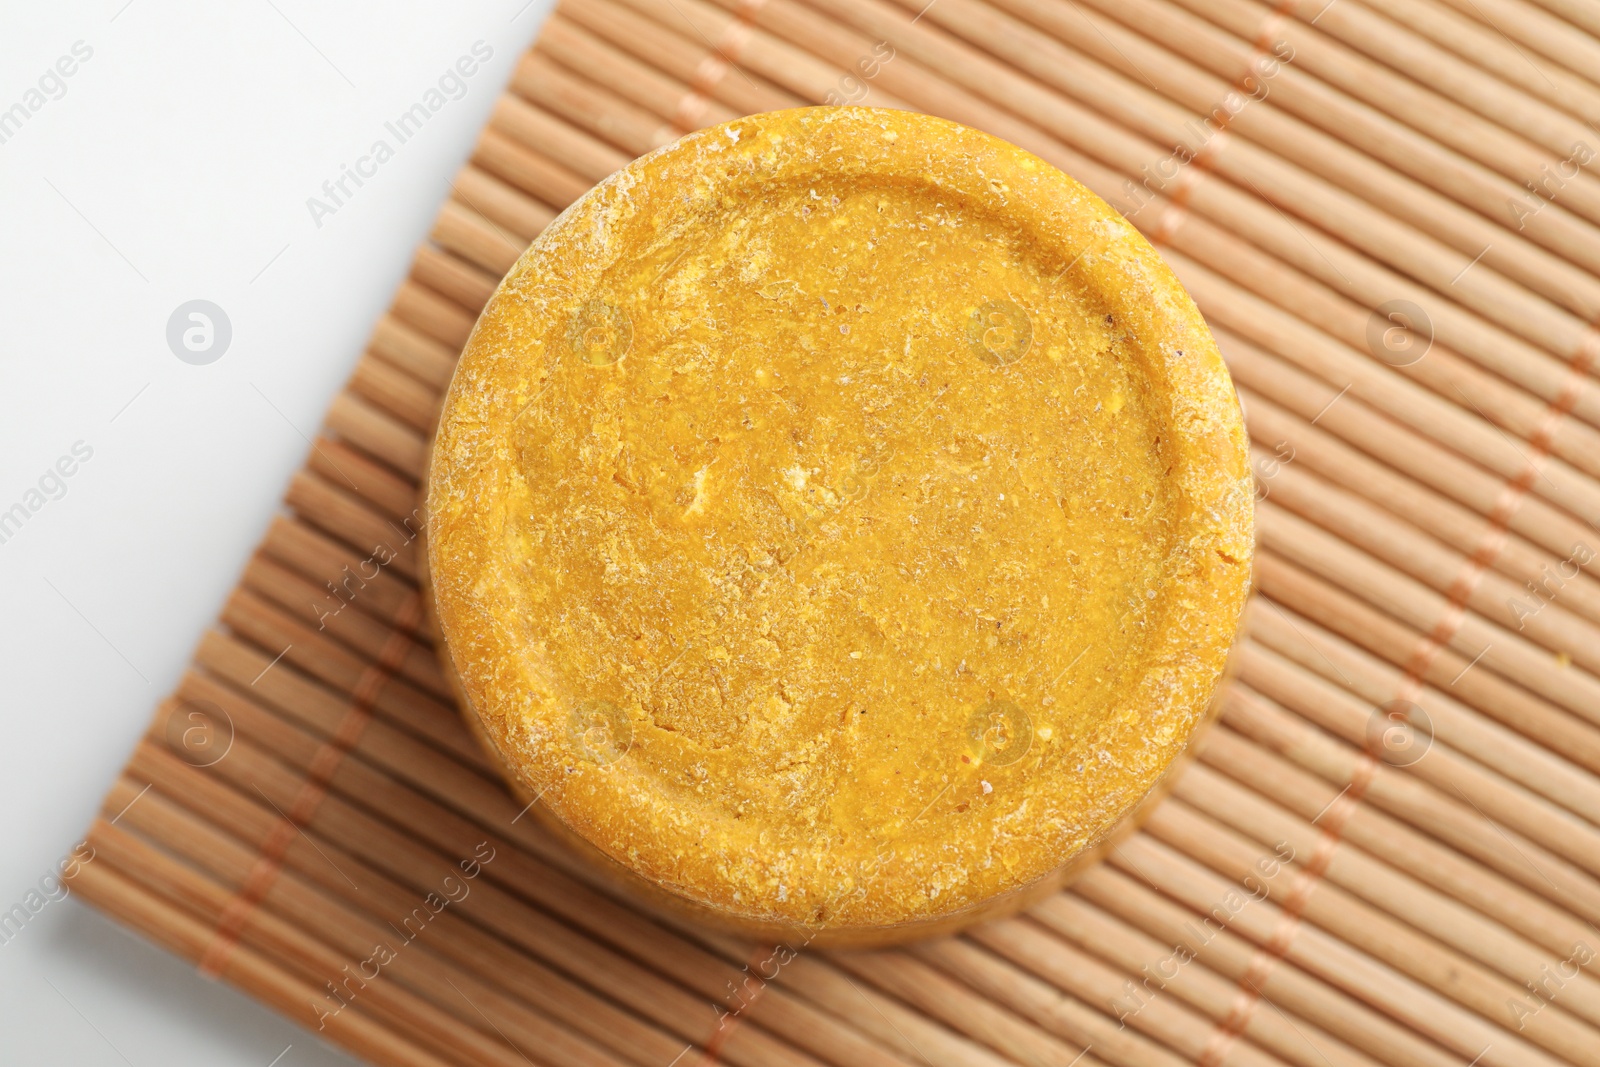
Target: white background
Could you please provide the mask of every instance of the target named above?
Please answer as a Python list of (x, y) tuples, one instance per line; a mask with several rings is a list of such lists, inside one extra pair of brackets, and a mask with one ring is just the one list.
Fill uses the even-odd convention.
[[(11, 107), (79, 40), (94, 54), (0, 151), (0, 512), (18, 502), (80, 440), (94, 455), (0, 550), (0, 912), (19, 902), (79, 839), (162, 696), (169, 692), (262, 533), (325, 410), (394, 292), (520, 52), (531, 42), (551, 0), (394, 0), (380, 5), (289, 0), (101, 0), (67, 3), (0, 0), (0, 110)], [(0, 953), (0, 1063), (179, 1067), (192, 1064), (300, 1067), (351, 1062), (248, 998), (209, 981), (71, 897), (46, 907)], [(305, 204), (480, 39), (494, 58), (334, 215), (316, 227)], [(166, 321), (177, 305), (198, 297), (221, 305), (233, 325), (231, 347), (209, 366), (184, 364), (166, 346)]]

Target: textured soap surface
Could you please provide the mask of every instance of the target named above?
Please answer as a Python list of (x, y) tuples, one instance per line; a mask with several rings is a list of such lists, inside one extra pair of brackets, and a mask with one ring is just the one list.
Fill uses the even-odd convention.
[(918, 115), (862, 109), (810, 109), (759, 116), (694, 134), (625, 168), (563, 214), (513, 268), (475, 330), (447, 398), (429, 478), (429, 563), (439, 621), (467, 708), (515, 781), (561, 824), (664, 891), (730, 916), (782, 924), (860, 928), (936, 920), (1039, 881), (1109, 830), (1156, 782), (1206, 714), (1249, 584), (1251, 493), (1240, 413), (1220, 359), (1193, 305), (1142, 237), (1083, 188), (1030, 155), (978, 132)]

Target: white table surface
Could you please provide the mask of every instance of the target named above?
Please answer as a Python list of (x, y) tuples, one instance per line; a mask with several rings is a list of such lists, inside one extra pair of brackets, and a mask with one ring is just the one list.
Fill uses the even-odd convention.
[[(0, 0), (0, 510), (39, 505), (0, 547), (0, 813), (0, 912), (20, 903), (76, 844), (161, 697), (170, 691), (261, 535), (327, 406), (396, 288), (519, 54), (533, 39), (551, 0), (403, 0), (388, 4), (291, 0), (72, 0)], [(46, 903), (0, 950), (0, 1063), (182, 1067), (191, 1064), (295, 1067), (352, 1062), (302, 1030), (134, 936), (70, 896)], [(414, 104), (479, 40), (491, 59), (333, 213), (315, 221), (306, 202), (385, 134), (384, 124)], [(228, 350), (205, 366), (179, 360), (166, 341), (169, 316), (194, 298), (222, 307), (233, 329)], [(58, 483), (46, 474), (76, 446), (93, 454)], [(3, 115), (18, 103), (28, 112), (8, 129)], [(64, 55), (71, 77), (47, 76)]]

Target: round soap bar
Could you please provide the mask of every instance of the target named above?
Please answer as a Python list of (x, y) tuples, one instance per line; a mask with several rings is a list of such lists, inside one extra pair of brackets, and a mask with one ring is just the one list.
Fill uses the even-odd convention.
[(1194, 304), (1146, 241), (1102, 201), (1038, 158), (981, 132), (919, 114), (860, 108), (812, 108), (758, 115), (694, 133), (623, 168), (563, 212), (510, 271), (475, 327), (446, 398), (429, 471), (427, 557), (436, 618), (467, 719), (534, 810), (614, 875), (660, 904), (746, 931), (860, 944), (949, 928), (1054, 887), (1148, 800), (1208, 715), (1249, 589), (1253, 494), (1240, 409), (1222, 360)]

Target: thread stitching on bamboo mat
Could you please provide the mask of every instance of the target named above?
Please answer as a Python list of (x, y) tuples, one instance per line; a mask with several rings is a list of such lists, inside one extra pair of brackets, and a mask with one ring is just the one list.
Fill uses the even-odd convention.
[(717, 1029), (704, 1044), (699, 1067), (713, 1067), (721, 1061), (722, 1051), (743, 1019), (755, 1006), (765, 991), (769, 980), (758, 973), (761, 966), (771, 958), (772, 952), (759, 943), (746, 963), (745, 972), (756, 978), (755, 987), (737, 1011), (728, 1013), (721, 1018)]
[(343, 757), (355, 746), (371, 718), (375, 701), (384, 684), (394, 676), (405, 656), (415, 645), (410, 633), (421, 619), (422, 601), (419, 591), (413, 591), (399, 607), (393, 627), (377, 658), (364, 669), (352, 692), (350, 702), (333, 735), (318, 748), (284, 820), (276, 823), (263, 844), (247, 878), (225, 907), (212, 937), (197, 967), (207, 977), (218, 978), (237, 945), (249, 914), (258, 906), (280, 871), (289, 844), (315, 814)]
[(724, 29), (712, 51), (702, 59), (688, 85), (689, 91), (679, 99), (670, 124), (672, 130), (680, 135), (700, 127), (710, 104), (712, 91), (725, 77), (740, 55), (753, 33), (755, 16), (767, 0), (740, 0), (732, 19)]
[[(1188, 217), (1188, 201), (1193, 191), (1212, 170), (1215, 162), (1230, 141), (1228, 129), (1237, 112), (1224, 107), (1213, 108), (1209, 116), (1215, 124), (1214, 133), (1192, 154), (1188, 166), (1181, 171), (1165, 207), (1148, 237), (1153, 245), (1159, 246), (1168, 242)], [(1272, 52), (1272, 36), (1298, 0), (1280, 0), (1275, 8), (1266, 16), (1252, 42), (1251, 53), (1243, 69), (1230, 85), (1230, 94), (1249, 94), (1249, 80), (1257, 77), (1257, 68)]]

